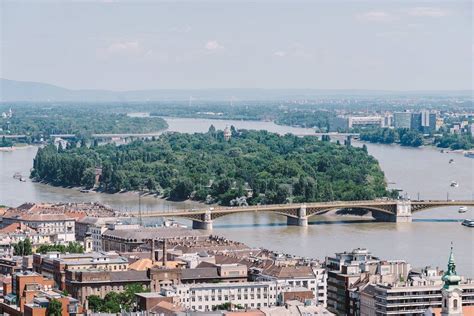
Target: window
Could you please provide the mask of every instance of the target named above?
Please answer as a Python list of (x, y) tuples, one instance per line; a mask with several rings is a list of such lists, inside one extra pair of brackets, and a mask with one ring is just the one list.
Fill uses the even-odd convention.
[(455, 299), (453, 301), (453, 306), (455, 310), (458, 308), (458, 301), (459, 300)]

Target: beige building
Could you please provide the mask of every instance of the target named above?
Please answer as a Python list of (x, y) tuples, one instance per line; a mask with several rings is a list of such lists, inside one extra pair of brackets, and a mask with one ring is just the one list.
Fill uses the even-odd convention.
[(63, 254), (55, 252), (44, 254), (33, 254), (33, 271), (40, 273), (46, 277), (54, 279), (58, 287), (62, 290), (65, 288), (65, 274), (67, 270), (71, 271), (75, 271), (91, 269), (95, 269), (103, 271), (127, 271), (129, 267), (128, 259), (115, 253), (95, 252), (80, 254)]

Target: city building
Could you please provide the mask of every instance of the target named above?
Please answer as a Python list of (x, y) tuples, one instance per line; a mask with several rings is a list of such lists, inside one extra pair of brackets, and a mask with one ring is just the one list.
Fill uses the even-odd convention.
[(77, 220), (75, 224), (76, 236), (76, 240), (83, 240), (88, 232), (92, 238), (93, 251), (102, 251), (102, 234), (108, 229), (107, 226), (109, 224), (120, 223), (120, 218), (116, 217), (95, 217), (87, 216), (83, 218), (78, 220)]
[(385, 118), (380, 116), (366, 116), (362, 117), (356, 116), (349, 116), (348, 119), (348, 128), (357, 128), (378, 127), (384, 127)]
[(2, 228), (11, 225), (23, 224), (37, 231), (39, 234), (51, 236), (51, 240), (54, 242), (64, 242), (75, 241), (75, 220), (63, 214), (45, 214), (26, 212), (18, 212), (14, 210), (9, 210), (3, 215)]
[(412, 113), (410, 112), (394, 112), (393, 116), (394, 122), (394, 127), (397, 128), (403, 128), (410, 129), (412, 126), (412, 121), (411, 123), (412, 117)]
[(421, 110), (421, 131), (424, 133), (431, 133), (435, 131), (436, 131), (436, 126), (437, 118), (436, 113), (433, 113), (427, 110), (423, 110), (422, 112)]
[(104, 271), (127, 271), (129, 266), (128, 259), (115, 253), (95, 252), (80, 254), (63, 254), (56, 252), (52, 252), (45, 254), (33, 254), (33, 271), (34, 271), (54, 280), (57, 287), (63, 291), (65, 288), (65, 276), (67, 270), (75, 271), (79, 270), (96, 269)]
[(274, 265), (265, 269), (251, 268), (251, 279), (258, 281), (277, 281), (282, 284), (286, 284), (292, 287), (301, 287), (311, 291), (313, 294), (317, 304), (318, 305), (327, 306), (327, 273), (325, 269), (317, 267), (305, 266), (278, 266)]
[(178, 303), (188, 310), (201, 311), (212, 311), (216, 306), (228, 303), (241, 306), (247, 309), (253, 309), (263, 307), (273, 306), (277, 304), (278, 296), (282, 289), (276, 282), (247, 282), (243, 283), (217, 283), (195, 284), (185, 284), (163, 287), (160, 292), (161, 295), (167, 297), (175, 297)]
[(67, 270), (65, 274), (65, 290), (69, 293), (83, 304), (86, 304), (87, 297), (91, 295), (96, 295), (102, 298), (104, 298), (106, 294), (112, 291), (119, 293), (124, 291), (128, 285), (139, 284), (148, 289), (150, 285), (150, 280), (146, 271), (135, 271), (131, 270), (127, 271), (111, 271), (94, 268), (91, 269)]
[(382, 260), (372, 255), (367, 249), (357, 248), (350, 252), (336, 253), (335, 257), (326, 257), (326, 267), (328, 271), (327, 290), (327, 304), (328, 310), (339, 315), (356, 315), (359, 310), (359, 289), (365, 285), (379, 282), (384, 283), (392, 283), (399, 279), (406, 279), (410, 270), (410, 265), (401, 260)]
[(411, 130), (420, 131), (422, 128), (422, 114), (420, 113), (411, 113), (410, 128)]
[(162, 240), (164, 239), (173, 241), (196, 240), (204, 240), (208, 238), (209, 234), (200, 230), (195, 230), (179, 227), (142, 227), (138, 225), (131, 225), (109, 224), (108, 223), (106, 231), (102, 233), (102, 247), (104, 251), (132, 252), (137, 250), (142, 246), (148, 243), (152, 240)]
[(453, 254), (451, 254), (449, 259), (447, 272), (442, 275), (438, 269), (426, 268), (420, 273), (415, 272), (410, 274), (407, 280), (386, 284), (380, 283), (367, 285), (360, 293), (360, 316), (385, 315), (422, 315), (428, 310), (434, 315), (462, 315), (463, 310), (465, 315), (474, 315), (474, 282), (470, 280), (463, 281), (456, 273)]
[(24, 309), (24, 316), (48, 316), (47, 312), (49, 305), (52, 300), (58, 300), (61, 304), (61, 316), (68, 316), (83, 315), (83, 308), (81, 304), (75, 299), (69, 296), (66, 296), (61, 293), (57, 291), (41, 291), (36, 294), (31, 303), (25, 304)]
[(151, 282), (151, 289), (154, 291), (158, 291), (162, 288), (167, 286), (181, 284), (211, 283), (212, 282), (229, 282), (227, 283), (243, 282), (247, 282), (247, 266), (239, 264), (218, 264), (214, 265), (208, 265), (205, 267), (179, 269), (165, 269), (161, 267), (153, 267), (147, 271)]
[(6, 313), (12, 315), (21, 315), (24, 311), (24, 306), (33, 302), (35, 295), (42, 291), (48, 291), (53, 289), (54, 285), (54, 280), (48, 279), (37, 273), (26, 271), (24, 272), (19, 272), (12, 275), (12, 279), (3, 284), (4, 298), (3, 302), (0, 302), (0, 313)]

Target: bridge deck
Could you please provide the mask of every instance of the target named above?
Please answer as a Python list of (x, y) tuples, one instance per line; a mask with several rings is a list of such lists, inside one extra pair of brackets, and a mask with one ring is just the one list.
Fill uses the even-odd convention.
[[(158, 211), (153, 211), (143, 212), (141, 216), (144, 217), (161, 217), (180, 216), (204, 214), (209, 211), (213, 213), (225, 214), (245, 212), (271, 211), (275, 212), (298, 209), (302, 207), (306, 207), (306, 209), (337, 209), (371, 207), (395, 206), (400, 202), (404, 202), (399, 200), (369, 200), (367, 201), (343, 201), (312, 203), (290, 204), (254, 205), (256, 206), (233, 207), (211, 207), (204, 209), (188, 209), (180, 210)], [(421, 205), (426, 206), (423, 208), (441, 206), (474, 206), (474, 201), (472, 200), (447, 201), (437, 200), (409, 201), (413, 207)]]

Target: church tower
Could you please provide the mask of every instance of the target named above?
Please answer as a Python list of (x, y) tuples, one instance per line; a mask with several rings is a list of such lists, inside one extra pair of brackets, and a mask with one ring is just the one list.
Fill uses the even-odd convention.
[(459, 286), (461, 279), (457, 274), (455, 268), (455, 264), (453, 250), (452, 246), (448, 262), (448, 269), (443, 276), (444, 285), (442, 289), (442, 305), (441, 316), (463, 316), (462, 307), (462, 290)]

